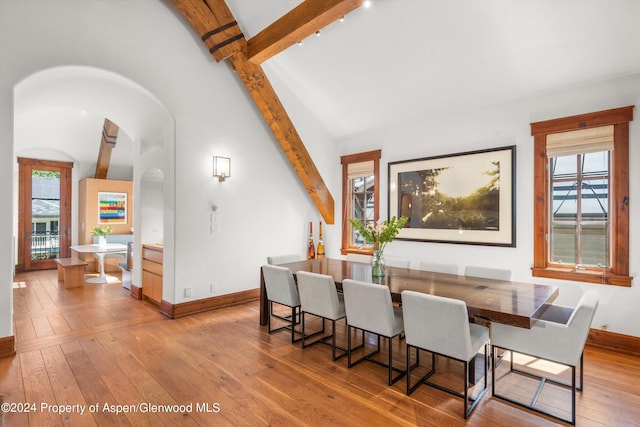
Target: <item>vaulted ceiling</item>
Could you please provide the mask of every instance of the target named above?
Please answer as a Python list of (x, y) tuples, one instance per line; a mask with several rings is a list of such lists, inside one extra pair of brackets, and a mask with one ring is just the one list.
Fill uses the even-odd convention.
[[(371, 6), (357, 9), (346, 16), (343, 22), (335, 22), (322, 30), (319, 37), (311, 36), (263, 63), (265, 71), (287, 86), (337, 140), (374, 129), (417, 120), (424, 117), (485, 107), (567, 87), (640, 72), (640, 1), (628, 0), (371, 0)], [(301, 2), (293, 0), (227, 0), (228, 4), (248, 40)]]
[[(628, 38), (636, 27), (620, 24), (622, 9), (608, 3), (614, 13), (589, 6), (603, 6), (590, 3), (578, 12), (542, 4), (517, 3), (518, 10), (511, 4), (489, 1), (481, 3), (455, 3), (441, 9), (439, 2), (401, 3), (380, 0), (307, 0), (282, 11), (253, 35), (246, 33), (252, 22), (269, 14), (256, 15), (239, 2), (235, 14), (225, 0), (171, 0), (187, 19), (217, 62), (227, 59), (240, 77), (326, 222), (333, 224), (334, 201), (261, 64), (272, 61), (272, 71), (304, 104), (336, 139), (381, 127), (417, 120), (423, 117), (506, 102), (539, 92), (638, 71), (637, 59), (623, 64), (628, 70), (611, 67), (619, 59), (628, 58), (618, 42), (632, 50), (633, 44)], [(337, 22), (344, 22), (347, 14), (355, 17), (353, 27), (323, 31)], [(318, 48), (304, 49), (304, 38), (314, 39)], [(521, 21), (522, 26), (513, 25), (511, 18)], [(246, 28), (239, 21), (239, 15), (246, 19)], [(576, 27), (567, 25), (578, 18)], [(374, 8), (378, 14), (365, 15)], [(328, 33), (321, 41), (316, 38)]]
[[(262, 66), (277, 91), (285, 85), (338, 142), (364, 132), (450, 113), (481, 108), (585, 83), (599, 81), (640, 72), (640, 0), (370, 0), (371, 7), (361, 7), (346, 15), (344, 21), (335, 22), (322, 29), (319, 37), (312, 35), (263, 62)], [(301, 3), (301, 0), (226, 0), (246, 39), (250, 39)], [(86, 161), (96, 162), (104, 118), (95, 119), (96, 148), (88, 152)], [(111, 159), (112, 163), (131, 157), (119, 147)], [(47, 99), (58, 99), (53, 85), (40, 87), (51, 92)], [(24, 109), (38, 109), (25, 104)]]

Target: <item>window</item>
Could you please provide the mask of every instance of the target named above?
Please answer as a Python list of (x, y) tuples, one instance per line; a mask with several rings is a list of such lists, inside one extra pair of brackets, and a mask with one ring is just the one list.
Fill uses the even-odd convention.
[(381, 150), (341, 156), (341, 162), (343, 169), (342, 215), (342, 254), (351, 253), (372, 253), (372, 249), (352, 227), (349, 220), (353, 218), (358, 218), (366, 225), (375, 223), (379, 217), (379, 161), (381, 157)]
[(530, 124), (535, 145), (534, 164), (534, 263), (532, 269), (533, 276), (597, 283), (630, 286), (628, 250), (629, 246), (628, 177), (629, 170), (628, 155), (628, 124), (632, 120), (633, 110), (631, 106), (622, 108)]

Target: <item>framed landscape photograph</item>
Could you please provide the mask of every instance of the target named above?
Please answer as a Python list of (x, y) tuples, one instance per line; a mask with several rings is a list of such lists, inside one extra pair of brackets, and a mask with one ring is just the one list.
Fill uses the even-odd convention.
[(484, 245), (515, 247), (515, 146), (503, 147), (388, 163), (389, 189), (388, 210), (390, 216), (407, 216), (409, 220), (396, 239)]

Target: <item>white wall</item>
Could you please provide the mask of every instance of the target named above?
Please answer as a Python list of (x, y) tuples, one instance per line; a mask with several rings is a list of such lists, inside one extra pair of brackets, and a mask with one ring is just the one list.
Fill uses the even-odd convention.
[[(13, 217), (13, 204), (4, 203), (0, 205), (0, 218), (4, 218), (3, 225), (0, 229), (0, 338), (13, 335), (12, 321), (13, 313), (13, 305), (12, 276), (13, 268), (12, 264), (14, 260), (13, 253), (13, 242), (15, 237), (13, 231), (13, 221), (6, 220)], [(12, 87), (0, 84), (0, 166), (0, 183), (1, 181), (0, 192), (4, 200), (14, 200), (13, 152), (12, 139), (13, 118)]]
[[(356, 136), (344, 141), (343, 154), (382, 148), (381, 177), (381, 195), (387, 194), (388, 181), (387, 162), (405, 160), (516, 144), (516, 204), (517, 226), (516, 248), (510, 248), (422, 242), (394, 241), (385, 250), (386, 256), (410, 258), (416, 268), (419, 260), (458, 264), (462, 268), (466, 265), (481, 265), (500, 268), (511, 268), (515, 281), (546, 283), (560, 286), (560, 295), (556, 303), (574, 305), (585, 290), (594, 287), (600, 294), (600, 306), (592, 326), (598, 328), (606, 324), (607, 330), (640, 337), (640, 285), (636, 278), (631, 288), (585, 284), (533, 278), (530, 271), (533, 258), (533, 141), (530, 131), (530, 123), (538, 121), (632, 105), (640, 105), (640, 74), (542, 95), (533, 98), (475, 111), (462, 111), (454, 116), (430, 117), (419, 123), (413, 123), (386, 129), (376, 129), (366, 134)], [(640, 118), (636, 108), (636, 118), (630, 125), (630, 274), (636, 276), (640, 271), (640, 225), (637, 212), (640, 208), (640, 170), (636, 167), (640, 160)], [(387, 197), (381, 200), (381, 218), (387, 217)]]
[[(304, 252), (309, 220), (316, 224), (320, 218), (272, 134), (228, 64), (215, 63), (195, 33), (167, 0), (90, 1), (4, 0), (0, 3), (0, 50), (0, 168), (0, 197), (11, 201), (14, 192), (13, 89), (23, 78), (51, 67), (71, 65), (89, 66), (113, 72), (148, 90), (170, 114), (173, 122), (156, 137), (163, 141), (175, 141), (175, 146), (163, 146), (162, 158), (146, 161), (143, 154), (134, 173), (137, 192), (142, 173), (150, 166), (163, 169), (164, 216), (165, 272), (171, 285), (162, 295), (170, 304), (258, 287), (259, 268), (269, 254)], [(432, 117), (418, 123), (377, 130), (350, 139), (339, 149), (281, 82), (273, 82), (335, 199), (336, 225), (324, 228), (328, 257), (339, 255), (340, 191), (339, 155), (379, 148), (383, 148), (381, 194), (387, 194), (386, 162), (512, 144), (517, 145), (517, 248), (496, 248), (396, 241), (387, 247), (388, 255), (406, 256), (414, 260), (448, 261), (454, 259), (461, 264), (510, 265), (516, 280), (532, 281), (529, 270), (532, 259), (532, 178), (530, 122), (639, 103), (640, 88), (636, 77), (551, 94), (480, 111), (462, 111), (454, 117)], [(630, 288), (606, 287), (561, 282), (560, 302), (574, 303), (581, 291), (592, 286), (599, 290), (603, 302), (594, 326), (607, 323), (611, 331), (640, 336), (640, 325), (636, 309), (640, 300), (637, 284)], [(7, 223), (0, 227), (0, 337), (12, 335), (11, 245), (14, 227)], [(211, 158), (214, 154), (231, 157), (232, 177), (220, 184), (211, 177)], [(631, 222), (631, 272), (639, 271), (640, 231), (632, 213)], [(631, 210), (638, 212), (639, 171), (631, 167)], [(631, 164), (637, 164), (639, 131), (636, 120), (631, 129)], [(219, 206), (221, 232), (209, 235), (211, 205)], [(153, 136), (130, 134), (142, 153)], [(12, 204), (0, 205), (0, 218), (12, 218)], [(192, 298), (184, 298), (184, 288), (191, 288)], [(386, 214), (386, 200), (382, 200), (381, 215)]]

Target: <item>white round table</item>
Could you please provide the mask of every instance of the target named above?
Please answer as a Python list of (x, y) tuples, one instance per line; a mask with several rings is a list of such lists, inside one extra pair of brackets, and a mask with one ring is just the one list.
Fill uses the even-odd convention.
[(104, 245), (93, 244), (87, 245), (78, 245), (69, 247), (71, 250), (78, 253), (89, 253), (96, 254), (99, 259), (100, 269), (99, 276), (85, 279), (86, 283), (92, 283), (96, 284), (101, 283), (107, 283), (107, 278), (105, 273), (104, 262), (105, 254), (112, 253), (122, 252), (126, 255), (127, 246), (123, 244), (113, 243)]

